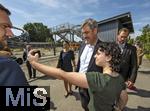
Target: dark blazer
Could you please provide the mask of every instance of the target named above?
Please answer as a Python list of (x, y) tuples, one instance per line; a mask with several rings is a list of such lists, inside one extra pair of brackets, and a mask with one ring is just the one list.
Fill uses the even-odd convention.
[(132, 81), (134, 83), (136, 79), (137, 75), (137, 60), (136, 47), (131, 45), (127, 43), (126, 43), (122, 53), (122, 57), (120, 67), (120, 73), (123, 77), (125, 80), (125, 81), (128, 80)]
[(24, 50), (23, 55), (23, 60), (26, 61), (27, 59), (27, 52), (28, 51)]
[(0, 86), (27, 86), (29, 85), (23, 72), (20, 67), (17, 63), (17, 62), (5, 57), (0, 57)]
[[(95, 55), (98, 48), (97, 44), (99, 44), (101, 42), (98, 38), (96, 45), (95, 45), (93, 54), (89, 63), (89, 65), (87, 71), (88, 72), (94, 71), (97, 72), (102, 72), (102, 67), (100, 67), (95, 64), (95, 60), (94, 55)], [(80, 57), (86, 45), (85, 43), (82, 43), (80, 47), (79, 52), (78, 58), (77, 67), (76, 71), (79, 72), (80, 64)]]

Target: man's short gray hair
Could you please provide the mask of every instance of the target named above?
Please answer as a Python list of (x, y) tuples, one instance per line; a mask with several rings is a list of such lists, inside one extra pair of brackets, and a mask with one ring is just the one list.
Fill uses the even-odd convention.
[(85, 20), (81, 26), (81, 30), (85, 25), (88, 25), (90, 28), (91, 29), (93, 30), (94, 28), (98, 28), (98, 26), (97, 21), (91, 18), (89, 18)]

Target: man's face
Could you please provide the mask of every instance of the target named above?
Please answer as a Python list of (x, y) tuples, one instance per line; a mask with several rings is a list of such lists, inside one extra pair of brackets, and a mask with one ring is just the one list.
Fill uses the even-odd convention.
[(122, 31), (122, 33), (121, 31), (117, 38), (118, 43), (122, 44), (125, 43), (128, 37), (129, 33), (127, 32)]
[(9, 17), (5, 11), (0, 10), (0, 43), (6, 42), (8, 37), (12, 37), (13, 35), (12, 31), (11, 30), (12, 25), (10, 20)]
[(82, 33), (83, 37), (85, 40), (87, 44), (94, 44), (96, 42), (97, 38), (97, 29), (96, 28), (92, 30), (93, 29), (89, 29), (91, 28), (87, 25), (85, 25), (82, 29)]

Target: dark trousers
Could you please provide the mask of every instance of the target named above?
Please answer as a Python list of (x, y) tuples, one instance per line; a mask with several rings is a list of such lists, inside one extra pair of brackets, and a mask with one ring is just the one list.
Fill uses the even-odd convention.
[[(28, 70), (29, 78), (31, 78), (33, 74), (33, 78), (37, 77), (36, 76), (36, 70), (33, 68), (32, 67), (29, 61), (27, 61), (26, 64)], [(33, 70), (33, 71), (32, 72), (32, 70)]]
[(88, 105), (90, 100), (90, 95), (89, 97), (88, 89), (83, 88), (79, 88), (79, 92), (81, 101), (81, 104), (83, 108), (85, 111), (89, 111)]

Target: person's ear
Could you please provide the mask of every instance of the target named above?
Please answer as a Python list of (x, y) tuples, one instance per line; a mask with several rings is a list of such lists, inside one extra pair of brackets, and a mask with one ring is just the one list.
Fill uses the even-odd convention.
[(112, 57), (113, 56), (108, 55), (106, 58), (107, 63), (108, 62), (111, 61)]
[(94, 33), (97, 34), (97, 28), (94, 28)]

